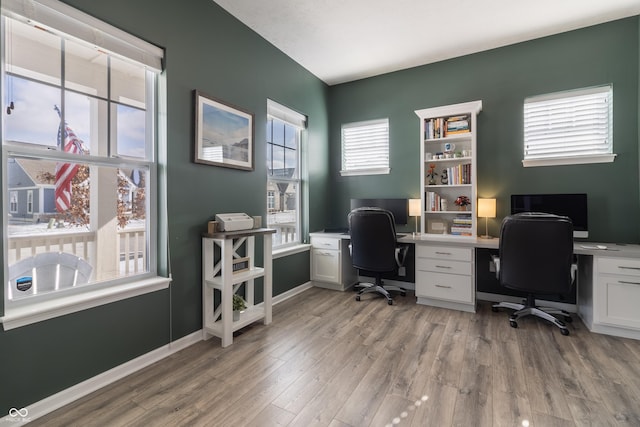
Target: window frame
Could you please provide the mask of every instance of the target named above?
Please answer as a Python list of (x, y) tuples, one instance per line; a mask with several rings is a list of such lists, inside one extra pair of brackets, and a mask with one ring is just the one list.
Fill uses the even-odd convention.
[[(524, 167), (604, 163), (614, 162), (616, 155), (613, 151), (613, 85), (605, 85), (557, 92), (529, 97), (524, 100), (523, 107), (523, 158), (522, 163)], [(571, 124), (578, 117), (585, 117), (586, 114), (580, 116), (572, 115), (571, 119), (563, 118), (559, 109), (563, 109), (566, 113), (579, 110), (578, 103), (590, 102), (589, 107), (590, 111), (594, 109), (602, 115), (606, 115), (604, 147), (590, 150), (586, 148), (589, 144), (576, 145), (582, 150), (572, 153), (567, 144), (559, 142), (552, 148), (546, 148), (547, 152), (536, 155), (528, 155), (529, 141), (547, 141), (553, 138), (570, 138), (573, 134), (575, 138), (581, 132), (592, 131), (594, 127), (589, 125), (581, 127)], [(532, 129), (536, 122), (534, 114), (541, 115), (545, 114), (550, 117), (545, 120), (537, 120), (538, 131)], [(563, 136), (558, 135), (558, 125), (562, 125), (566, 132)], [(596, 104), (603, 99), (607, 102), (604, 108)], [(546, 130), (539, 129), (542, 123), (546, 123)], [(552, 152), (554, 150), (558, 152), (555, 156)], [(557, 129), (554, 133), (552, 126)]]
[[(302, 156), (303, 150), (303, 143), (305, 135), (307, 120), (305, 116), (293, 110), (270, 99), (267, 99), (267, 127), (276, 120), (294, 129), (296, 133), (297, 147), (295, 148), (296, 156), (296, 173), (294, 177), (275, 177), (269, 173), (272, 165), (269, 164), (269, 158), (273, 164), (272, 156), (267, 155), (267, 181), (266, 196), (265, 200), (267, 209), (267, 216), (266, 225), (271, 228), (272, 224), (269, 221), (271, 212), (270, 205), (269, 193), (273, 192), (273, 201), (275, 205), (275, 191), (269, 188), (271, 185), (284, 184), (296, 186), (296, 213), (295, 230), (296, 238), (290, 241), (286, 241), (281, 244), (278, 240), (278, 233), (274, 236), (272, 247), (273, 251), (281, 251), (302, 244), (304, 240), (303, 233), (303, 214), (302, 210), (303, 202), (303, 188), (305, 180), (305, 172), (302, 168), (303, 162)], [(272, 150), (274, 145), (273, 141), (270, 142), (269, 131), (267, 128), (266, 150)]]
[[(32, 23), (62, 38), (98, 46), (108, 53), (143, 66), (147, 71), (145, 82), (146, 103), (145, 124), (146, 131), (145, 158), (126, 157), (110, 151), (117, 148), (114, 134), (109, 139), (107, 153), (79, 155), (51, 149), (41, 145), (13, 143), (2, 138), (2, 160), (5, 164), (10, 157), (20, 157), (51, 161), (83, 163), (114, 168), (137, 167), (148, 170), (145, 197), (147, 224), (145, 230), (148, 248), (147, 266), (142, 273), (117, 276), (108, 280), (91, 282), (85, 286), (54, 291), (13, 300), (9, 299), (8, 280), (3, 281), (3, 304), (0, 308), (0, 324), (7, 330), (166, 288), (170, 282), (169, 278), (159, 276), (156, 244), (158, 240), (157, 215), (158, 194), (159, 188), (157, 143), (159, 135), (159, 91), (161, 87), (159, 80), (163, 55), (163, 50), (56, 0), (31, 4), (28, 0), (3, 0), (1, 18), (2, 43), (1, 48), (2, 68), (2, 86), (5, 86), (7, 72), (4, 59), (7, 51), (5, 44), (6, 18)], [(3, 216), (4, 278), (8, 277), (8, 214)], [(3, 204), (2, 211), (7, 212), (10, 193), (6, 168), (2, 168), (2, 194)], [(63, 80), (59, 86), (63, 100), (65, 91), (72, 93), (79, 92), (66, 88)], [(108, 125), (118, 120), (118, 116), (109, 114)], [(121, 105), (120, 101), (108, 99), (107, 105)], [(63, 110), (60, 120), (64, 121), (64, 102), (61, 102)], [(56, 29), (48, 24), (61, 26)], [(105, 43), (94, 43), (97, 39)]]
[[(346, 123), (341, 126), (341, 166), (340, 175), (345, 176), (368, 175), (389, 174), (391, 170), (390, 165), (390, 127), (388, 117), (379, 119), (356, 122)], [(371, 159), (362, 159), (362, 163), (366, 165), (359, 167), (349, 166), (350, 157), (357, 157), (351, 153), (359, 148), (353, 146), (353, 144), (363, 145), (365, 144), (369, 147), (365, 153), (361, 153), (358, 157), (363, 155), (371, 157), (376, 154), (371, 152), (374, 149), (381, 149), (385, 151), (382, 157), (383, 161), (378, 164), (371, 165)], [(365, 139), (358, 143), (349, 141), (350, 133), (354, 131), (359, 132), (370, 132), (375, 133), (382, 126), (383, 135), (367, 135)], [(382, 138), (383, 141), (374, 145), (375, 138)]]

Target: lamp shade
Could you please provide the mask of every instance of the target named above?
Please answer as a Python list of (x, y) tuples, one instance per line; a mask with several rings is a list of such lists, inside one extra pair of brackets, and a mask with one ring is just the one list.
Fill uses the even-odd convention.
[(414, 217), (420, 216), (421, 214), (421, 199), (409, 199), (409, 216)]
[(477, 216), (483, 218), (496, 218), (496, 198), (479, 198), (478, 203)]

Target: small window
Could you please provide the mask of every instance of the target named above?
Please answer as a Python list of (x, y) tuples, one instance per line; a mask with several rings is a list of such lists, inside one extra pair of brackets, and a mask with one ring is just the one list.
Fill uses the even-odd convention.
[(11, 191), (10, 194), (10, 213), (17, 213), (18, 211), (18, 192), (16, 191)]
[(612, 103), (613, 92), (612, 85), (555, 93), (527, 98), (524, 103), (524, 166), (539, 166), (612, 162), (616, 156), (613, 152), (613, 124)]
[(28, 190), (27, 193), (27, 213), (29, 214), (33, 214), (33, 190)]
[(389, 123), (388, 119), (376, 120), (346, 124), (342, 125), (342, 166), (341, 175), (360, 175), (387, 174), (390, 172), (389, 163)]

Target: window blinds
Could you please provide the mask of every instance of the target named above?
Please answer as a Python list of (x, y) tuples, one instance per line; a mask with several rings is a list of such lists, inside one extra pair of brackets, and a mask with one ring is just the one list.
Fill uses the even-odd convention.
[(604, 86), (589, 89), (538, 96), (526, 99), (524, 105), (524, 160), (548, 159), (612, 154), (612, 86)]
[(389, 165), (389, 124), (388, 119), (377, 120), (347, 124), (342, 126), (342, 172), (366, 172), (373, 173), (377, 170), (378, 173), (388, 173)]

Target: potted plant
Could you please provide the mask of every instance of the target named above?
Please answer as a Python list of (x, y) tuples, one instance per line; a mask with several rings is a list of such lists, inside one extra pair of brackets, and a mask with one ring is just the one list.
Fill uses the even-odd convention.
[(235, 321), (239, 320), (241, 311), (247, 308), (246, 301), (239, 295), (235, 294), (234, 293), (232, 302), (233, 312), (233, 320)]
[(470, 199), (466, 196), (458, 196), (455, 201), (454, 200), (455, 205), (459, 206), (460, 210), (465, 210), (466, 212), (466, 206), (471, 204)]
[(428, 185), (435, 185), (436, 183), (436, 178), (434, 178), (438, 175), (435, 171), (436, 164), (430, 164), (429, 167), (429, 169), (426, 175), (428, 178), (429, 176)]

